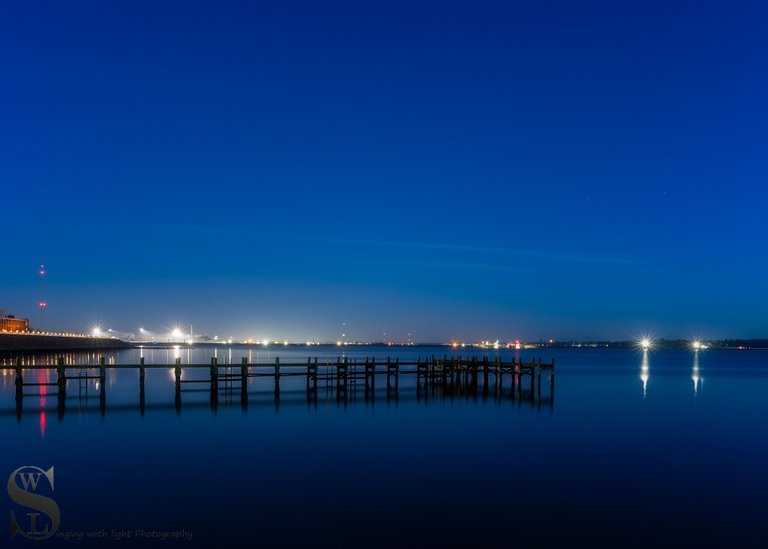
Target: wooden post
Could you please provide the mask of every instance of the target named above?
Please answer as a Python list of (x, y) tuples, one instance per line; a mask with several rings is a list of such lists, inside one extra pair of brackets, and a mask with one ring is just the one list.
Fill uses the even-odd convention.
[(274, 373), (275, 377), (275, 392), (279, 394), (280, 388), (280, 361), (279, 357), (275, 357), (275, 369)]
[(466, 360), (462, 361), (460, 355), (454, 359), (449, 359), (449, 363), (450, 367), (460, 372), (464, 369), (469, 373), (470, 365), (470, 361)]
[(210, 373), (211, 391), (218, 391), (218, 366), (217, 357), (212, 357), (209, 370)]
[[(373, 363), (371, 370), (371, 388), (372, 392), (375, 391), (375, 363)], [(389, 356), (388, 358), (388, 364), (389, 362)]]
[(336, 380), (337, 382), (336, 384), (337, 398), (341, 389), (341, 358), (337, 356), (336, 367)]
[[(390, 388), (390, 377), (393, 369), (390, 357), (387, 358), (386, 366), (386, 370), (387, 390), (391, 389)], [(366, 371), (368, 374), (368, 367), (366, 367)], [(375, 367), (374, 369), (373, 368), (375, 374)], [(366, 378), (368, 377), (367, 375)]]
[[(449, 366), (448, 359), (448, 355), (443, 354), (443, 368), (445, 368), (447, 366)], [(457, 366), (454, 364), (450, 364), (451, 369), (452, 368), (454, 368)]]
[(101, 356), (99, 362), (100, 366), (99, 370), (100, 390), (100, 413), (102, 417), (104, 416), (106, 407), (106, 379), (105, 358)]
[(342, 378), (343, 388), (346, 396), (349, 384), (349, 374), (350, 370), (349, 363), (349, 357), (344, 357), (343, 366), (343, 371)]
[(551, 360), (551, 370), (549, 378), (550, 390), (550, 399), (553, 400), (554, 391), (555, 377), (555, 367), (554, 369), (555, 362), (553, 357)]
[(399, 377), (400, 369), (399, 358), (400, 357), (396, 358), (395, 369), (395, 385), (396, 391), (399, 391)]
[(66, 375), (63, 357), (59, 357), (57, 361), (57, 366), (56, 370), (57, 376), (57, 409), (59, 419), (63, 418), (65, 412), (66, 394)]
[[(487, 383), (489, 364), (488, 357), (486, 356), (483, 362), (483, 367), (484, 383)], [(473, 385), (477, 385), (478, 383), (479, 371), (477, 367), (473, 372)]]
[(57, 376), (57, 382), (58, 388), (60, 392), (66, 392), (66, 375), (65, 370), (64, 361), (63, 357), (59, 357), (57, 361), (57, 370), (56, 368)]
[(22, 392), (23, 383), (22, 366), (22, 362), (21, 358), (16, 358), (16, 364), (15, 371), (16, 377), (15, 379), (17, 392)]
[(139, 371), (140, 391), (139, 400), (140, 410), (140, 414), (143, 418), (145, 411), (145, 360), (143, 356), (140, 359)]
[(421, 361), (421, 357), (418, 355), (416, 363), (416, 381), (417, 401), (420, 396), (421, 388), (420, 378), (422, 367)]
[(537, 393), (540, 399), (541, 393), (541, 372), (542, 368), (540, 364), (538, 367), (537, 365)]
[[(175, 363), (174, 373), (175, 377), (175, 397), (174, 402), (177, 415), (179, 415), (181, 410), (181, 377), (180, 358), (176, 358)], [(211, 393), (211, 399), (213, 400), (215, 392), (213, 390)]]
[[(433, 382), (435, 376), (436, 368), (436, 360), (434, 355), (431, 356), (431, 362), (428, 358), (428, 363), (427, 368), (429, 373), (429, 377), (430, 383)], [(426, 376), (425, 379), (426, 381)], [(425, 385), (426, 387), (426, 382)]]
[(240, 373), (241, 389), (241, 407), (243, 411), (247, 410), (248, 400), (248, 380), (247, 382), (248, 374), (248, 357), (241, 357), (241, 369)]
[(99, 375), (100, 381), (103, 385), (104, 384), (106, 375), (105, 370), (105, 359), (104, 357), (100, 357), (99, 362), (100, 365), (99, 370)]
[[(370, 375), (369, 366), (366, 361), (364, 368), (364, 394), (366, 399), (370, 398), (369, 397), (370, 387)], [(387, 359), (387, 365), (389, 360), (389, 356)]]
[[(515, 388), (515, 370), (516, 368), (515, 363), (515, 359), (513, 356), (511, 364), (509, 368), (509, 372), (511, 373), (512, 382), (511, 387), (511, 389), (514, 396)], [(502, 377), (504, 372), (502, 368)], [(502, 380), (502, 384), (503, 386), (503, 382)]]

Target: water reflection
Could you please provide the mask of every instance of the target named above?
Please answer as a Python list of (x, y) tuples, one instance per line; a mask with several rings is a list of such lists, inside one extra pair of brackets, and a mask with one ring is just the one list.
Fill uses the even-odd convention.
[(41, 409), (39, 421), (40, 431), (41, 437), (45, 437), (46, 425), (46, 415), (45, 411), (47, 391), (47, 385), (43, 385), (48, 382), (46, 373), (43, 369), (37, 372), (36, 380), (40, 385), (40, 409)]
[(60, 360), (67, 366), (84, 366), (98, 364), (103, 357), (107, 364), (118, 364), (117, 354), (108, 352), (70, 352), (68, 353), (32, 353), (20, 354), (6, 353), (0, 354), (0, 367), (12, 368), (18, 365), (25, 367), (33, 365), (42, 366), (56, 366)]
[(694, 359), (693, 363), (692, 376), (691, 378), (694, 384), (694, 396), (698, 395), (699, 384), (703, 382), (699, 372), (699, 353), (698, 349), (694, 351)]
[(642, 355), (640, 373), (640, 378), (643, 384), (643, 398), (645, 399), (647, 395), (647, 387), (649, 379), (649, 349), (642, 349)]

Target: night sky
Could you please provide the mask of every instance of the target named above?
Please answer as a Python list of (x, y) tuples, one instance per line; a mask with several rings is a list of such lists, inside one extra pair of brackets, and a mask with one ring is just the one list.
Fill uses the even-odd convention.
[(426, 341), (493, 339), (677, 337), (768, 337), (766, 182), (768, 178), (768, 4), (761, 2), (308, 2), (40, 2), (5, 2), (0, 10), (0, 205), (3, 223), (0, 307), (38, 323), (39, 263), (47, 265), (45, 328), (84, 330), (95, 322), (120, 331), (165, 330), (178, 323), (218, 336), (290, 339), (383, 339)]

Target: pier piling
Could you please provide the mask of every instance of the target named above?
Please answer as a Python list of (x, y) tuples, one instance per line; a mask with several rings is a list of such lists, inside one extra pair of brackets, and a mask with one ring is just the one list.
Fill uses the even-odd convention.
[(275, 392), (278, 393), (280, 389), (280, 361), (279, 357), (276, 357), (275, 360), (274, 372), (275, 386)]
[(140, 357), (139, 370), (139, 378), (140, 390), (139, 395), (140, 413), (143, 418), (145, 411), (145, 378), (146, 374), (145, 369), (145, 361), (144, 356)]

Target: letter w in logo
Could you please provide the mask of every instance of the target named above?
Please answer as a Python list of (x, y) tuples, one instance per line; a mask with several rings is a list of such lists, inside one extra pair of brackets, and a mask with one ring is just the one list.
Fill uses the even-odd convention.
[(18, 475), (25, 491), (29, 492), (30, 486), (33, 491), (37, 491), (37, 487), (41, 474), (42, 473), (26, 472), (27, 473), (21, 472)]

